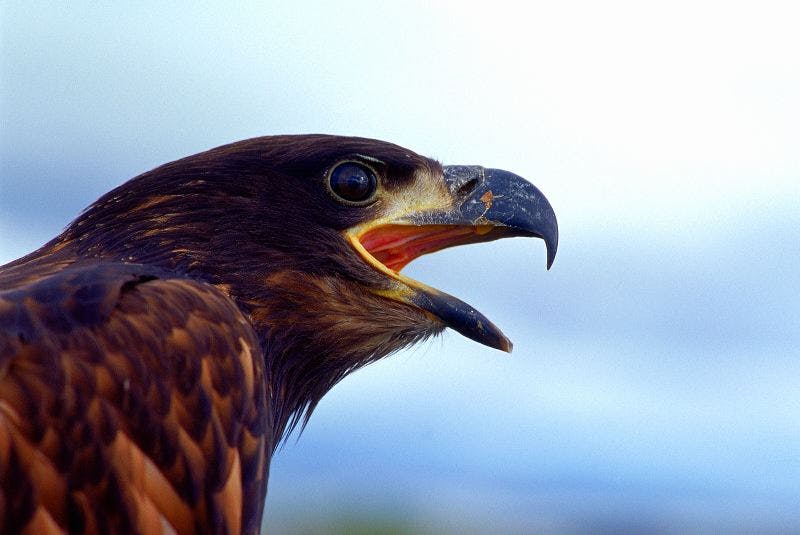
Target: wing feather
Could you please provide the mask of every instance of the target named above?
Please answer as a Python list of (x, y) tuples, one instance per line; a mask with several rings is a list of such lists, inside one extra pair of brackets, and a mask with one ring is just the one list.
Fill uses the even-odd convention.
[(151, 533), (257, 532), (267, 476), (266, 396), (262, 354), (251, 325), (228, 296), (211, 284), (152, 273), (143, 266), (97, 264), (67, 269), (0, 293), (0, 531), (135, 531)]

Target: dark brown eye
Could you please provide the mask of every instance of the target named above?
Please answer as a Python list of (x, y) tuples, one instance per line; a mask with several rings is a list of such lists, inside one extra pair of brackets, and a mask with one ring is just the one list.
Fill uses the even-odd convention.
[(373, 172), (364, 166), (354, 162), (345, 162), (336, 166), (329, 175), (329, 182), (331, 191), (337, 196), (345, 201), (359, 203), (369, 200), (374, 194), (377, 188), (377, 180)]

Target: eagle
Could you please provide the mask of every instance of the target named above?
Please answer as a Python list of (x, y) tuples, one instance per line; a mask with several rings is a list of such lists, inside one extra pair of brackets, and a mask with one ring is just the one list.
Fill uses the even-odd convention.
[(306, 421), (325, 393), (350, 372), (449, 328), (490, 347), (510, 352), (511, 343), (494, 324), (467, 303), (401, 274), (403, 267), (418, 256), (454, 246), (517, 236), (539, 237), (545, 242), (547, 268), (554, 260), (559, 235), (553, 207), (536, 187), (511, 172), (471, 165), (446, 166), (394, 144), (364, 138), (323, 135), (264, 136), (229, 144), (164, 165), (127, 181), (89, 206), (61, 234), (31, 254), (0, 267), (0, 533), (258, 533), (261, 528), (271, 457), (288, 433)]

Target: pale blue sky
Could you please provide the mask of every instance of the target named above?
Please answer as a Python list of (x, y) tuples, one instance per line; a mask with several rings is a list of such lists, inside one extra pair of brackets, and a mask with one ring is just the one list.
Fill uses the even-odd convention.
[(13, 259), (51, 238), (96, 197), (125, 180), (159, 164), (237, 139), (267, 134), (317, 132), (359, 135), (393, 141), (446, 162), (506, 168), (530, 179), (545, 192), (558, 213), (562, 243), (552, 271), (545, 272), (542, 242), (521, 239), (450, 250), (419, 260), (407, 268), (410, 275), (465, 299), (500, 325), (516, 344), (511, 358), (452, 334), (349, 376), (324, 400), (299, 442), (290, 441), (274, 462), (268, 511), (284, 531), (298, 521), (355, 511), (406, 517), (439, 532), (472, 526), (477, 530), (692, 530), (731, 529), (800, 530), (800, 251), (800, 32), (800, 9), (790, 2), (736, 3), (699, 1), (655, 5), (641, 2), (436, 3), (307, 2), (163, 6), (161, 2), (105, 5), (24, 2), (0, 6), (0, 263)]

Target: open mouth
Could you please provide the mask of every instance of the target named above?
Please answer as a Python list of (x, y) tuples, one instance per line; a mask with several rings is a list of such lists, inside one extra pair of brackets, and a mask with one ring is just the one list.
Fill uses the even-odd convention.
[(434, 225), (426, 226), (394, 225), (390, 224), (369, 230), (357, 238), (360, 243), (375, 260), (390, 270), (398, 273), (411, 261), (425, 254), (432, 253), (450, 247), (489, 240), (496, 238), (487, 236), (491, 232), (497, 228), (487, 225), (468, 226), (456, 225)]
[(465, 166), (446, 166), (443, 178), (453, 198), (451, 207), (443, 210), (410, 210), (363, 223), (344, 231), (345, 238), (368, 265), (396, 282), (394, 288), (375, 290), (379, 295), (415, 306), (465, 336), (486, 345), (509, 352), (512, 343), (492, 322), (473, 307), (455, 297), (399, 273), (407, 264), (420, 256), (454, 246), (491, 241), (505, 237), (522, 236), (543, 238), (547, 247), (547, 268), (551, 265), (555, 255), (558, 239), (557, 223), (552, 208), (538, 189), (520, 177), (502, 170)]
[(385, 296), (414, 305), (431, 314), (446, 325), (467, 336), (486, 345), (508, 352), (513, 348), (510, 340), (487, 318), (468, 304), (454, 297), (401, 274), (401, 270), (413, 260), (425, 254), (460, 245), (494, 240), (508, 235), (505, 229), (486, 225), (422, 225), (386, 224), (346, 235), (351, 245), (369, 265), (400, 283), (399, 288), (390, 292), (380, 292)]

